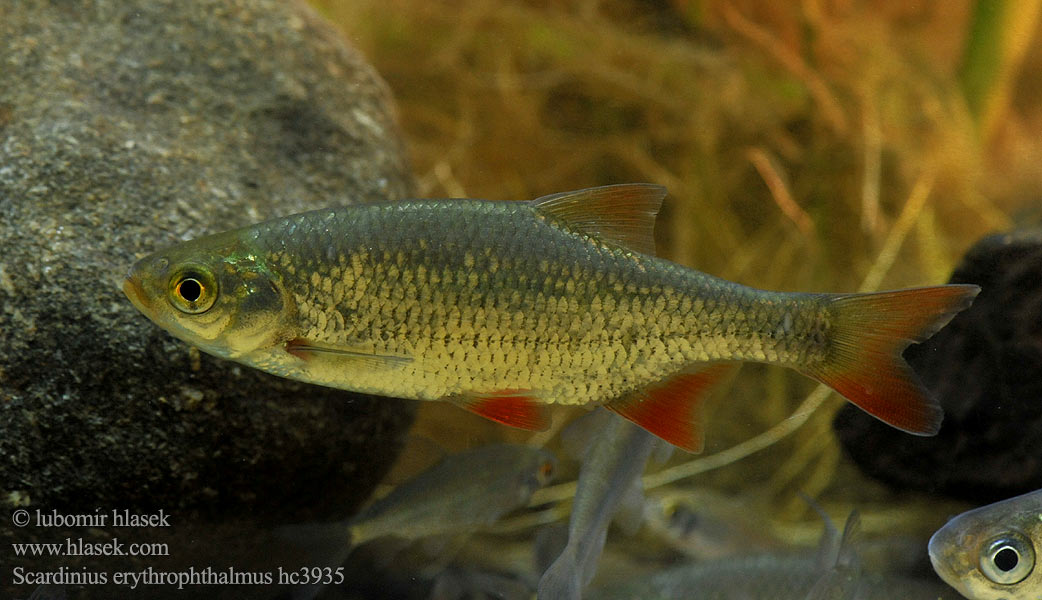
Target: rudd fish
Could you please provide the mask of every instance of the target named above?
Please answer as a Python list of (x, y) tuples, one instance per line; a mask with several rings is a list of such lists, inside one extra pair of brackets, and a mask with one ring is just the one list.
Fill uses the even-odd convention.
[(442, 535), (469, 533), (494, 524), (501, 516), (526, 504), (533, 493), (549, 482), (556, 467), (556, 458), (546, 450), (521, 445), (495, 444), (462, 452), (448, 457), (397, 487), (386, 496), (374, 502), (346, 522), (293, 525), (280, 528), (278, 534), (285, 540), (301, 542), (302, 546), (314, 545), (316, 541), (345, 554), (348, 549), (379, 538), (389, 537), (407, 541)]
[[(521, 445), (493, 444), (452, 455), (395, 488), (391, 493), (369, 505), (347, 523), (333, 524), (345, 544), (358, 545), (383, 537), (411, 540), (440, 535), (465, 533), (492, 525), (504, 514), (525, 505), (534, 492), (549, 482), (557, 464), (553, 455), (545, 450)], [(313, 527), (330, 527), (326, 524)]]
[(559, 600), (580, 600), (583, 588), (593, 579), (605, 543), (609, 525), (625, 495), (634, 487), (642, 500), (641, 474), (657, 440), (647, 432), (618, 417), (604, 413), (612, 419), (600, 427), (600, 434), (594, 438), (590, 447), (583, 450), (587, 458), (580, 470), (569, 521), (568, 539), (564, 548), (542, 576), (538, 588), (538, 597)]
[[(494, 524), (503, 515), (526, 504), (534, 492), (549, 482), (556, 467), (556, 459), (549, 451), (521, 445), (496, 444), (465, 451), (448, 457), (397, 487), (386, 496), (374, 502), (346, 522), (292, 525), (281, 527), (275, 532), (280, 541), (289, 542), (307, 552), (317, 566), (335, 567), (343, 563), (355, 547), (375, 539), (386, 538), (409, 541), (435, 537), (465, 535)], [(323, 586), (311, 585), (294, 590), (293, 598), (304, 599), (316, 597)]]
[(1036, 600), (1042, 596), (1042, 569), (1037, 567), (1042, 555), (1042, 489), (962, 513), (952, 519), (932, 536), (928, 546), (930, 558), (936, 573), (946, 582), (967, 598), (975, 600)]
[(494, 420), (530, 430), (547, 426), (547, 404), (603, 405), (681, 448), (696, 452), (703, 446), (697, 406), (703, 391), (741, 360), (790, 366), (826, 384), (881, 420), (916, 435), (936, 434), (943, 414), (900, 356), (906, 345), (926, 339), (972, 302), (977, 286), (951, 285), (867, 294), (811, 294), (762, 291), (727, 281), (654, 257), (653, 226), (666, 189), (650, 184), (626, 184), (561, 193), (526, 202), (495, 202), (471, 199), (417, 200), (333, 208), (303, 213), (189, 241), (142, 259), (129, 271), (123, 290), (139, 310), (167, 331), (209, 353), (293, 379), (378, 395), (450, 402)]
[(592, 590), (586, 597), (595, 600), (677, 600), (695, 598), (702, 600), (958, 600), (957, 594), (942, 583), (933, 580), (914, 578), (896, 573), (862, 572), (857, 553), (857, 516), (852, 513), (842, 535), (828, 522), (815, 557), (791, 553), (778, 553), (728, 557), (716, 560), (696, 562), (659, 570), (648, 576), (640, 576)]

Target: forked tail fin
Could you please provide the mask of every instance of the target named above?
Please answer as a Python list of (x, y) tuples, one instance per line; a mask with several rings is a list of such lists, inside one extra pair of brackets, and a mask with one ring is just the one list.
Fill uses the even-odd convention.
[(932, 398), (900, 354), (911, 343), (920, 342), (930, 337), (950, 321), (954, 315), (969, 306), (979, 291), (979, 287), (972, 285), (945, 285), (941, 286), (872, 293), (835, 295), (831, 300), (831, 316), (828, 358), (823, 363), (802, 369), (804, 373), (824, 383), (870, 414), (894, 427), (916, 435), (935, 435), (940, 428), (943, 412), (937, 401)]

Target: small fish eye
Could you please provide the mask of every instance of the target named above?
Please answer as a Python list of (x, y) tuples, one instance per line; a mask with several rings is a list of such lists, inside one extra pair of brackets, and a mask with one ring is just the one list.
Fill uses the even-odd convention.
[(199, 314), (205, 312), (211, 308), (215, 302), (217, 294), (216, 280), (207, 272), (186, 271), (171, 279), (170, 302), (180, 311), (189, 314)]
[(1035, 564), (1035, 555), (1033, 547), (1029, 539), (1017, 532), (1007, 532), (993, 539), (982, 547), (979, 564), (980, 571), (992, 582), (1005, 585), (1015, 584), (1023, 580), (1032, 572)]

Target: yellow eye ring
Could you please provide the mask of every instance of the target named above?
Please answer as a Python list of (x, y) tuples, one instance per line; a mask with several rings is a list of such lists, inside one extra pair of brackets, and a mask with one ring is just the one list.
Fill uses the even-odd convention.
[(213, 306), (217, 297), (217, 284), (215, 278), (208, 271), (192, 269), (183, 272), (171, 279), (171, 284), (169, 296), (171, 304), (180, 311), (189, 314), (200, 314), (205, 312)]

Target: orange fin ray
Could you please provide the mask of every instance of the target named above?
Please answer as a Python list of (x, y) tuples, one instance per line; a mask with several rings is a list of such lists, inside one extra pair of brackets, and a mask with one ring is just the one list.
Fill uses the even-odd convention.
[(543, 431), (549, 428), (550, 422), (549, 410), (545, 404), (539, 401), (538, 397), (532, 390), (501, 390), (496, 392), (482, 393), (464, 393), (447, 399), (453, 403), (471, 412), (486, 418), (509, 426), (532, 431)]
[(664, 187), (653, 184), (617, 184), (555, 194), (535, 199), (531, 203), (538, 213), (562, 223), (568, 228), (620, 247), (650, 255), (655, 255), (655, 245), (653, 233), (656, 217), (667, 191)]
[(929, 436), (938, 433), (944, 413), (900, 354), (911, 343), (926, 340), (950, 321), (956, 314), (970, 305), (980, 288), (973, 285), (945, 285), (875, 293), (840, 295), (831, 300), (834, 320), (830, 334), (829, 358), (825, 363), (801, 370), (807, 375), (821, 381), (870, 414), (892, 426), (912, 434)]
[(722, 362), (683, 371), (658, 384), (607, 404), (606, 407), (666, 441), (689, 452), (700, 453), (704, 445), (703, 430), (701, 420), (701, 401), (707, 391), (725, 376), (738, 368), (739, 364)]

